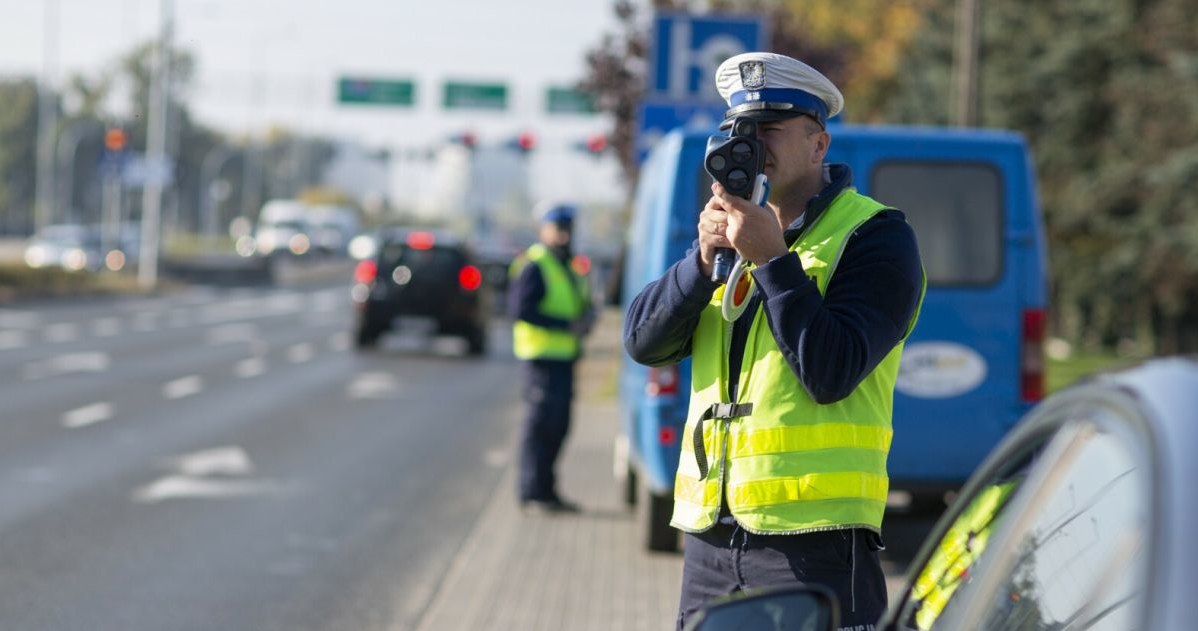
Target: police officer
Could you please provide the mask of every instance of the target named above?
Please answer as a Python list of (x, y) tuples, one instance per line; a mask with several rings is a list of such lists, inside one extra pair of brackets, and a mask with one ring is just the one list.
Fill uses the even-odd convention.
[[(672, 525), (686, 533), (678, 628), (709, 599), (740, 590), (778, 584), (809, 583), (830, 587), (839, 598), (844, 628), (871, 628), (886, 609), (886, 587), (878, 555), (883, 546), (880, 531), (888, 488), (886, 461), (892, 434), (891, 407), (903, 342), (916, 320), (925, 282), (914, 234), (902, 213), (856, 192), (848, 165), (824, 163), (832, 139), (826, 122), (842, 109), (842, 94), (824, 75), (796, 59), (770, 53), (748, 53), (727, 59), (717, 70), (716, 84), (729, 106), (726, 123), (741, 115), (757, 120), (771, 192), (765, 208), (729, 194), (717, 183), (698, 221), (698, 237), (689, 253), (636, 296), (625, 319), (625, 348), (636, 361), (657, 367), (692, 357), (691, 402), (675, 484)], [(724, 286), (710, 280), (716, 248), (733, 248), (748, 265), (749, 301), (742, 315), (729, 324), (720, 313)]]
[(567, 204), (548, 205), (540, 214), (539, 243), (532, 245), (512, 266), (514, 281), (509, 292), (509, 312), (514, 321), (513, 344), (515, 356), (526, 361), (526, 379), (524, 396), (528, 409), (521, 436), (518, 496), (523, 509), (550, 513), (577, 512), (578, 506), (562, 498), (557, 489), (554, 467), (570, 425), (575, 365), (581, 354), (582, 340), (592, 327), (593, 315), (586, 278), (575, 269), (571, 247), (576, 208)]

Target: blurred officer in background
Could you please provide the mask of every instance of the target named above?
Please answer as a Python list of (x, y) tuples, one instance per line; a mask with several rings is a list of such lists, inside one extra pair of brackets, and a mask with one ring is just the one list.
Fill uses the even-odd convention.
[(548, 205), (540, 210), (539, 243), (533, 245), (513, 263), (511, 273), (513, 279), (508, 298), (509, 315), (514, 319), (513, 346), (515, 355), (526, 362), (524, 396), (528, 409), (521, 436), (518, 495), (522, 508), (551, 513), (578, 512), (578, 506), (561, 498), (556, 485), (555, 464), (569, 429), (574, 383), (575, 364), (581, 355), (583, 338), (589, 333), (594, 317), (586, 279), (573, 265), (572, 239), (576, 209), (570, 204)]
[[(797, 583), (821, 584), (833, 590), (840, 601), (842, 628), (871, 629), (886, 609), (887, 593), (878, 553), (882, 548), (881, 527), (888, 491), (886, 463), (890, 443), (893, 392), (903, 345), (916, 320), (926, 283), (913, 231), (900, 212), (856, 192), (848, 165), (824, 163), (831, 140), (826, 121), (842, 109), (842, 94), (824, 75), (796, 59), (770, 53), (746, 53), (726, 60), (717, 71), (716, 84), (729, 106), (726, 123), (741, 115), (756, 120), (771, 189), (766, 208), (732, 195), (717, 183), (699, 217), (698, 238), (687, 256), (642, 290), (630, 306), (624, 328), (625, 348), (636, 361), (653, 366), (670, 365), (692, 356), (692, 393), (674, 492), (673, 525), (687, 533), (678, 628), (709, 599), (748, 588)], [(751, 297), (742, 316), (728, 323), (720, 313), (725, 286), (711, 281), (715, 249), (732, 247), (749, 266), (744, 289)]]

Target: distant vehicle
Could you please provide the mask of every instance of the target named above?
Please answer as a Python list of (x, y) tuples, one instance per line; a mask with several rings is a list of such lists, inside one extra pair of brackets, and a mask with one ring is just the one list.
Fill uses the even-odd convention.
[(267, 257), (283, 255), (303, 256), (311, 250), (312, 246), (311, 238), (310, 209), (307, 205), (295, 200), (276, 199), (268, 201), (260, 211), (254, 234), (256, 253)]
[[(1198, 364), (1192, 359), (1155, 359), (1131, 370), (1099, 376), (1049, 397), (1021, 422), (986, 459), (932, 530), (908, 571), (906, 583), (877, 627), (880, 631), (944, 631), (964, 629), (1192, 629), (1194, 585), (1198, 571), (1198, 550), (1190, 540), (1198, 524), (1198, 496), (1191, 491), (1198, 469), (1192, 446), (1198, 445)], [(796, 628), (831, 631), (837, 627), (835, 597), (807, 587), (794, 587), (717, 603), (696, 617), (689, 631), (730, 631), (765, 616), (768, 623), (750, 627), (765, 631)]]
[(428, 333), (463, 337), (467, 341), (467, 354), (476, 356), (486, 353), (488, 318), (490, 314), (490, 290), (470, 250), (460, 241), (446, 234), (423, 230), (385, 229), (374, 234), (374, 253), (358, 262), (354, 272), (354, 284), (351, 293), (357, 312), (355, 338), (358, 349), (374, 348), (384, 333), (406, 325), (416, 329), (423, 323)]
[(359, 231), (359, 223), (357, 213), (352, 209), (338, 206), (324, 205), (312, 206), (307, 216), (311, 245), (314, 252), (330, 256), (343, 257), (348, 255), (348, 244)]
[[(912, 508), (943, 510), (945, 493), (958, 488), (1011, 427), (1043, 395), (1046, 288), (1045, 242), (1028, 147), (1020, 136), (1004, 131), (834, 125), (828, 162), (849, 164), (857, 190), (903, 211), (916, 232), (929, 284), (917, 326), (906, 343), (893, 405), (894, 435), (888, 463), (892, 489), (908, 493)], [(620, 375), (624, 432), (617, 447), (618, 468), (626, 471), (627, 500), (635, 501), (638, 483), (645, 485), (645, 531), (650, 549), (674, 549), (678, 535), (668, 526), (672, 505), (672, 490), (689, 400), (690, 364), (648, 369), (626, 358)], [(697, 216), (710, 194), (710, 180), (702, 165), (710, 130), (674, 130), (657, 143), (642, 167), (624, 262), (624, 307), (641, 288), (683, 256), (696, 236)]]
[(47, 226), (28, 239), (24, 252), (24, 261), (31, 268), (55, 267), (73, 271), (97, 271), (103, 269), (117, 271), (136, 263), (138, 248), (136, 225), (127, 225), (116, 228), (109, 244), (100, 225), (57, 224)]

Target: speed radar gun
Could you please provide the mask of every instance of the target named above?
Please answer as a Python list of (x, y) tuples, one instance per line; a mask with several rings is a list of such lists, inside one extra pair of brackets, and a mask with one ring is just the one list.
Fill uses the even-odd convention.
[[(730, 193), (764, 206), (769, 196), (769, 186), (764, 172), (765, 154), (763, 144), (757, 139), (757, 122), (747, 117), (737, 117), (731, 122), (727, 136), (711, 136), (708, 141), (704, 165), (706, 172)], [(741, 316), (751, 294), (752, 278), (746, 271), (746, 266), (733, 249), (719, 247), (715, 254), (712, 277), (713, 282), (726, 284), (721, 311), (726, 320), (732, 321)]]

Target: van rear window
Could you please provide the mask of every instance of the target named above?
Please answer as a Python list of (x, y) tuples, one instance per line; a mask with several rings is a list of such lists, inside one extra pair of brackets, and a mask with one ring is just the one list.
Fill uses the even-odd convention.
[(987, 285), (999, 281), (1003, 265), (1003, 213), (1001, 176), (998, 170), (989, 165), (904, 162), (887, 162), (877, 166), (872, 173), (870, 196), (905, 213), (916, 234), (929, 285)]

